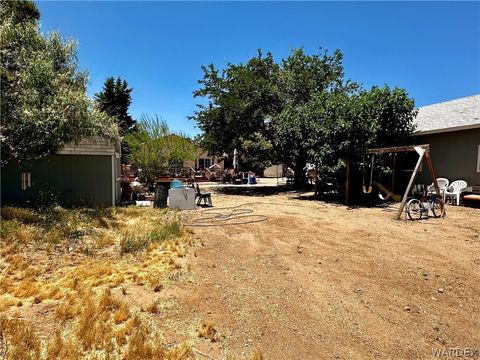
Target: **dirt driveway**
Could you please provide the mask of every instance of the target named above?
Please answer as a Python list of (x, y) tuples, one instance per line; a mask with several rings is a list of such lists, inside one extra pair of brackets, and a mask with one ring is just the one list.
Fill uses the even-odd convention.
[[(449, 348), (480, 348), (480, 210), (457, 207), (448, 207), (448, 218), (412, 222), (392, 220), (393, 210), (379, 208), (351, 209), (338, 205), (313, 201), (294, 193), (281, 193), (264, 196), (248, 196), (225, 194), (225, 188), (221, 193), (215, 192), (213, 196), (215, 208), (244, 205), (236, 209), (252, 209), (253, 213), (240, 212), (243, 220), (261, 218), (248, 216), (254, 214), (266, 214), (266, 221), (242, 225), (194, 228), (195, 245), (186, 260), (191, 275), (165, 290), (163, 296), (176, 304), (163, 318), (177, 333), (194, 319), (212, 321), (220, 335), (218, 342), (203, 341), (196, 345), (197, 349), (215, 359), (225, 358), (229, 354), (249, 354), (253, 348), (261, 349), (265, 359), (433, 359), (432, 350)], [(200, 217), (202, 209), (189, 214), (193, 218)]]

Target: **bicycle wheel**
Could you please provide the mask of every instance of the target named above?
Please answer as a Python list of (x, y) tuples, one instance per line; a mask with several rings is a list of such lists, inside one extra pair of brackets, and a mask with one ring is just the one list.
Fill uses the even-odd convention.
[(432, 209), (431, 209), (434, 216), (436, 218), (445, 216), (445, 208), (444, 204), (442, 200), (438, 198), (435, 198)]
[(411, 199), (407, 204), (407, 213), (410, 219), (413, 220), (420, 220), (422, 216), (423, 205), (420, 200), (416, 199)]

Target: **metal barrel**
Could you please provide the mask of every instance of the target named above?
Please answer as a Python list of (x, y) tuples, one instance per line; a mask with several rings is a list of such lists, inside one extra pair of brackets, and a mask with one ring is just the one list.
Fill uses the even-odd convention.
[(161, 208), (166, 208), (167, 206), (168, 191), (170, 188), (170, 181), (159, 181), (157, 182), (156, 183), (155, 190), (154, 203), (154, 207)]

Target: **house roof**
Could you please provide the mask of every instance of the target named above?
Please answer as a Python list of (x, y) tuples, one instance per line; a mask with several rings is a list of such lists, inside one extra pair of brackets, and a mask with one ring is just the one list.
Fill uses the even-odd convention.
[(420, 107), (415, 121), (416, 125), (416, 129), (413, 135), (422, 135), (462, 130), (480, 128), (480, 94), (475, 95), (426, 106)]

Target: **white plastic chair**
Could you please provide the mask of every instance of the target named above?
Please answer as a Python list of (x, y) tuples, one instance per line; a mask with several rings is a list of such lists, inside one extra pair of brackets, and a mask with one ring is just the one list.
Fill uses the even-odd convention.
[(450, 197), (455, 199), (455, 205), (459, 205), (460, 203), (460, 196), (462, 192), (467, 186), (467, 182), (463, 180), (458, 180), (454, 181), (446, 188), (445, 193), (445, 198), (450, 198)]
[[(444, 202), (445, 202), (445, 194), (446, 190), (449, 185), (449, 180), (446, 178), (437, 178), (436, 180), (439, 187), (440, 193)], [(429, 186), (428, 186), (427, 190), (429, 193), (434, 192), (435, 192), (435, 188), (433, 183)]]

